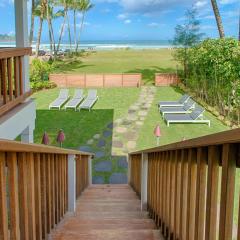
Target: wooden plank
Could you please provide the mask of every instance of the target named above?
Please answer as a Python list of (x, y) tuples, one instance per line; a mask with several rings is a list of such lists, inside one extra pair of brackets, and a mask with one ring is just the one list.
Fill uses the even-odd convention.
[(56, 186), (55, 179), (55, 163), (54, 165), (55, 159), (55, 155), (53, 154), (51, 154), (51, 181), (52, 185), (51, 192), (52, 197), (51, 198), (52, 202), (51, 203), (52, 208), (51, 210), (52, 226), (50, 227), (54, 228), (55, 226), (56, 218), (55, 213), (56, 209), (55, 202), (56, 204), (55, 187)]
[(208, 169), (207, 180), (208, 178), (207, 186), (207, 190), (206, 211), (206, 217), (205, 240), (215, 240), (216, 238), (217, 215), (218, 196), (218, 192), (219, 168), (220, 153), (219, 149), (215, 146), (210, 146), (208, 149)]
[(51, 155), (50, 154), (46, 154), (46, 202), (47, 220), (47, 233), (50, 233), (52, 225), (52, 214), (51, 210), (52, 206), (51, 207), (52, 202), (52, 198), (51, 200), (52, 195), (51, 194), (52, 192), (51, 187), (52, 189), (51, 174), (51, 158), (50, 160)]
[(7, 68), (8, 80), (8, 84), (9, 100), (12, 101), (13, 99), (13, 85), (12, 70), (12, 58), (8, 58), (7, 61)]
[(3, 104), (5, 104), (8, 102), (7, 83), (7, 77), (6, 79), (7, 75), (6, 60), (7, 59), (2, 59), (1, 62), (1, 78), (2, 90)]
[(20, 220), (21, 218), (20, 225), (20, 233), (21, 239), (25, 239), (28, 240), (29, 238), (29, 227), (28, 210), (30, 210), (29, 206), (28, 205), (28, 191), (27, 186), (28, 182), (27, 175), (27, 163), (26, 154), (24, 153), (19, 153), (18, 156), (18, 172), (19, 192), (19, 203), (21, 207), (20, 208)]
[(236, 165), (237, 161), (237, 147), (239, 146), (232, 144), (225, 144), (224, 146), (223, 144), (222, 155), (222, 177), (221, 192), (220, 211), (220, 215), (219, 236), (219, 240), (225, 240), (232, 239), (233, 223), (234, 198), (235, 186)]
[(6, 163), (5, 154), (4, 152), (0, 152), (0, 239), (5, 240), (9, 239), (8, 238), (8, 221), (7, 202), (7, 192), (6, 185), (7, 187), (6, 178)]
[(20, 56), (30, 55), (32, 53), (32, 49), (27, 47), (25, 48), (4, 48), (0, 49), (0, 59), (11, 58), (11, 57)]
[(162, 194), (163, 198), (163, 204), (162, 209), (163, 209), (162, 226), (162, 233), (165, 237), (166, 229), (166, 202), (167, 200), (166, 195), (166, 191), (167, 175), (167, 152), (164, 152), (163, 155), (163, 190)]
[(46, 191), (47, 193), (46, 184), (46, 158), (45, 154), (41, 154), (41, 160), (40, 164), (41, 174), (41, 209), (42, 227), (42, 238), (44, 238), (45, 239), (47, 235), (47, 214), (46, 197)]
[(22, 63), (23, 57), (21, 56), (17, 57), (19, 58), (18, 62), (19, 66), (19, 84), (20, 94), (21, 96), (24, 92), (23, 73), (23, 68)]
[(36, 238), (37, 240), (41, 240), (42, 238), (42, 224), (41, 205), (41, 173), (40, 154), (38, 153), (36, 154), (34, 154), (34, 181), (35, 199), (35, 212), (36, 230)]
[(170, 183), (171, 179), (171, 166), (170, 161), (171, 163), (171, 158), (170, 151), (167, 152), (166, 166), (167, 170), (166, 175), (166, 220), (165, 235), (168, 239), (169, 234), (170, 220), (170, 194), (171, 188)]
[(55, 223), (56, 224), (58, 223), (60, 219), (59, 204), (59, 169), (58, 171), (59, 165), (58, 160), (59, 156), (58, 158), (59, 154), (55, 155), (55, 206), (56, 210)]
[(19, 65), (18, 58), (16, 57), (14, 57), (14, 94), (16, 99), (19, 95), (20, 97), (19, 82)]
[(182, 163), (181, 172), (181, 184), (180, 210), (180, 238), (182, 239), (186, 239), (186, 234), (187, 216), (187, 194), (188, 176), (188, 150), (184, 150), (186, 149), (182, 150), (182, 154), (181, 165)]
[(195, 226), (195, 235), (194, 239), (199, 240), (200, 240), (204, 239), (205, 221), (206, 198), (207, 178), (207, 153), (206, 148), (198, 148), (197, 153), (197, 173), (196, 194), (196, 205)]
[(20, 226), (19, 219), (19, 208), (18, 189), (18, 180), (17, 157), (16, 153), (7, 153), (8, 174), (9, 184), (9, 200), (10, 220), (10, 239), (19, 240), (20, 238), (20, 233), (19, 224)]
[(28, 153), (26, 154), (27, 160), (27, 181), (28, 199), (28, 209), (29, 229), (29, 239), (31, 239), (35, 240), (36, 238), (36, 225), (35, 202), (35, 187), (34, 180), (35, 182), (34, 167), (34, 158), (33, 153)]
[(196, 199), (196, 190), (197, 170), (197, 153), (196, 149), (189, 149), (188, 162), (188, 186), (187, 205), (187, 221), (186, 228), (187, 226), (186, 233), (186, 239), (189, 240), (194, 239), (195, 227), (195, 219)]

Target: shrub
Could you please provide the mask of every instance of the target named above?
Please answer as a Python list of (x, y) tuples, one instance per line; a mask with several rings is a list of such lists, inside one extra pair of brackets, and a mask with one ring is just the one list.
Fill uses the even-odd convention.
[(50, 88), (56, 87), (55, 86), (53, 83), (49, 82), (49, 74), (51, 73), (52, 69), (50, 63), (46, 62), (43, 61), (38, 59), (34, 59), (31, 64), (30, 71), (30, 84), (32, 89), (34, 90), (38, 90)]

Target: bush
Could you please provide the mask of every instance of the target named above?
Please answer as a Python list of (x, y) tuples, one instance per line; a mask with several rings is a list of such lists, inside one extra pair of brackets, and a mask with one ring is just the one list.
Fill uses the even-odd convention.
[(52, 88), (57, 86), (54, 83), (50, 82), (49, 81), (49, 74), (51, 73), (52, 69), (51, 64), (38, 59), (34, 59), (31, 64), (30, 71), (30, 84), (32, 89), (34, 90), (38, 90)]

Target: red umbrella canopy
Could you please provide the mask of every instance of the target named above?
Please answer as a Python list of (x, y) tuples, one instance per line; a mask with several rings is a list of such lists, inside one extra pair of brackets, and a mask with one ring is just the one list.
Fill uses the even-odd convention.
[(47, 145), (49, 145), (49, 137), (46, 131), (45, 131), (42, 138), (42, 144)]
[(161, 137), (161, 130), (159, 125), (157, 125), (154, 131), (154, 135), (157, 137)]
[(58, 134), (57, 138), (57, 142), (59, 143), (63, 143), (65, 139), (65, 135), (62, 129), (61, 129)]

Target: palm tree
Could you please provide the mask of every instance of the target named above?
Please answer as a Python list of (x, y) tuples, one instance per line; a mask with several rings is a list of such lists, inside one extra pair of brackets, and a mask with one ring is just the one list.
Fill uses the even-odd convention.
[(29, 41), (31, 47), (32, 44), (34, 32), (35, 18), (34, 10), (35, 12), (35, 6), (39, 5), (39, 0), (31, 0), (31, 23), (30, 30)]
[(84, 26), (84, 22), (86, 13), (92, 8), (95, 6), (91, 3), (91, 0), (81, 0), (79, 5), (78, 10), (81, 12), (82, 16), (80, 28), (79, 32), (78, 39), (76, 47), (76, 53), (78, 50), (78, 46), (79, 48), (81, 34)]
[(215, 0), (211, 0), (212, 6), (215, 16), (217, 24), (220, 37), (220, 38), (224, 38), (225, 36), (224, 30), (221, 17), (217, 3), (217, 1)]

